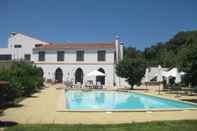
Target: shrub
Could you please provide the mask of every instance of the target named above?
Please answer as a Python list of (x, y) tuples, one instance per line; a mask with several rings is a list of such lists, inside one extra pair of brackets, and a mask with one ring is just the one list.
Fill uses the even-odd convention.
[(3, 93), (2, 95), (0, 92), (0, 95), (4, 96), (6, 101), (12, 101), (16, 98), (22, 96), (29, 96), (37, 90), (39, 90), (42, 85), (44, 80), (42, 76), (42, 70), (31, 63), (21, 61), (19, 62), (13, 62), (9, 68), (0, 69), (0, 80), (4, 80), (9, 82), (9, 88), (6, 89)]

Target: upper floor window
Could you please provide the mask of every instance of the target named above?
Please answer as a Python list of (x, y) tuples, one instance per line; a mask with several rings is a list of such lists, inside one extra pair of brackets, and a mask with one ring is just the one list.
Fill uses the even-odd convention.
[(31, 59), (31, 55), (29, 54), (25, 54), (24, 57), (25, 60), (30, 61)]
[(39, 52), (39, 61), (45, 61), (45, 53), (46, 52), (43, 51)]
[(35, 47), (39, 47), (43, 45), (41, 44), (35, 44)]
[(106, 59), (106, 51), (102, 50), (104, 51), (98, 51), (97, 54), (97, 60), (100, 61), (105, 61)]
[(84, 61), (84, 51), (77, 51), (76, 54), (76, 60), (79, 61)]
[(13, 48), (21, 48), (23, 46), (18, 44), (13, 46), (15, 47)]
[(64, 61), (64, 51), (58, 51), (57, 54), (57, 61)]
[(1, 61), (11, 60), (12, 58), (13, 57), (9, 54), (3, 54), (1, 55), (0, 56), (0, 61), (3, 60)]

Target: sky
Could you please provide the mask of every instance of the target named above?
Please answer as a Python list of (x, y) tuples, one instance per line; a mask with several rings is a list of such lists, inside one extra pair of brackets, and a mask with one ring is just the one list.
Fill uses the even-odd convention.
[(0, 0), (0, 47), (7, 47), (7, 41), (10, 32), (20, 32), (34, 37), (44, 41), (61, 43), (72, 42), (110, 42), (114, 40), (117, 35), (119, 35), (120, 39), (124, 42), (127, 47), (131, 46), (141, 50), (158, 42), (164, 42), (170, 39), (179, 31), (184, 31), (197, 30), (197, 0)]

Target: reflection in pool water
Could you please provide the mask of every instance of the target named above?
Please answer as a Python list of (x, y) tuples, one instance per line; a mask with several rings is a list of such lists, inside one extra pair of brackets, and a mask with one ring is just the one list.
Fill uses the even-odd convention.
[(66, 106), (65, 108), (77, 110), (81, 110), (86, 109), (84, 110), (101, 109), (105, 110), (116, 109), (147, 109), (176, 108), (197, 108), (197, 106), (192, 104), (185, 103), (172, 100), (165, 99), (157, 97), (144, 95), (143, 94), (133, 93), (122, 92), (112, 91), (90, 91), (73, 90), (69, 91), (65, 91)]

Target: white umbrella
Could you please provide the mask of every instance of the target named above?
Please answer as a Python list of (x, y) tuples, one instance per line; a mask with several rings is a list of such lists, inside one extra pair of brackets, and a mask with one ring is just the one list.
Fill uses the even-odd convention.
[(146, 68), (145, 75), (145, 82), (148, 82), (149, 78), (148, 80), (148, 68)]
[[(159, 64), (158, 69), (157, 78), (157, 82), (162, 82), (163, 81), (162, 74), (162, 68)], [(159, 91), (158, 89), (159, 92), (158, 93), (160, 94), (160, 83), (159, 86)]]
[(157, 78), (157, 82), (161, 82), (163, 80), (162, 75), (161, 66), (159, 64), (158, 69)]
[(161, 75), (162, 73), (162, 77), (163, 76), (167, 78), (169, 77), (169, 73), (165, 71), (162, 71)]
[(176, 85), (177, 84), (181, 82), (181, 74), (179, 73), (177, 73), (175, 80)]
[(185, 75), (187, 73), (183, 72), (180, 72), (180, 75)]
[(99, 71), (95, 70), (87, 74), (87, 76), (105, 76), (105, 74)]
[(174, 68), (169, 71), (168, 72), (169, 76), (176, 77), (178, 73), (178, 69), (176, 68)]

